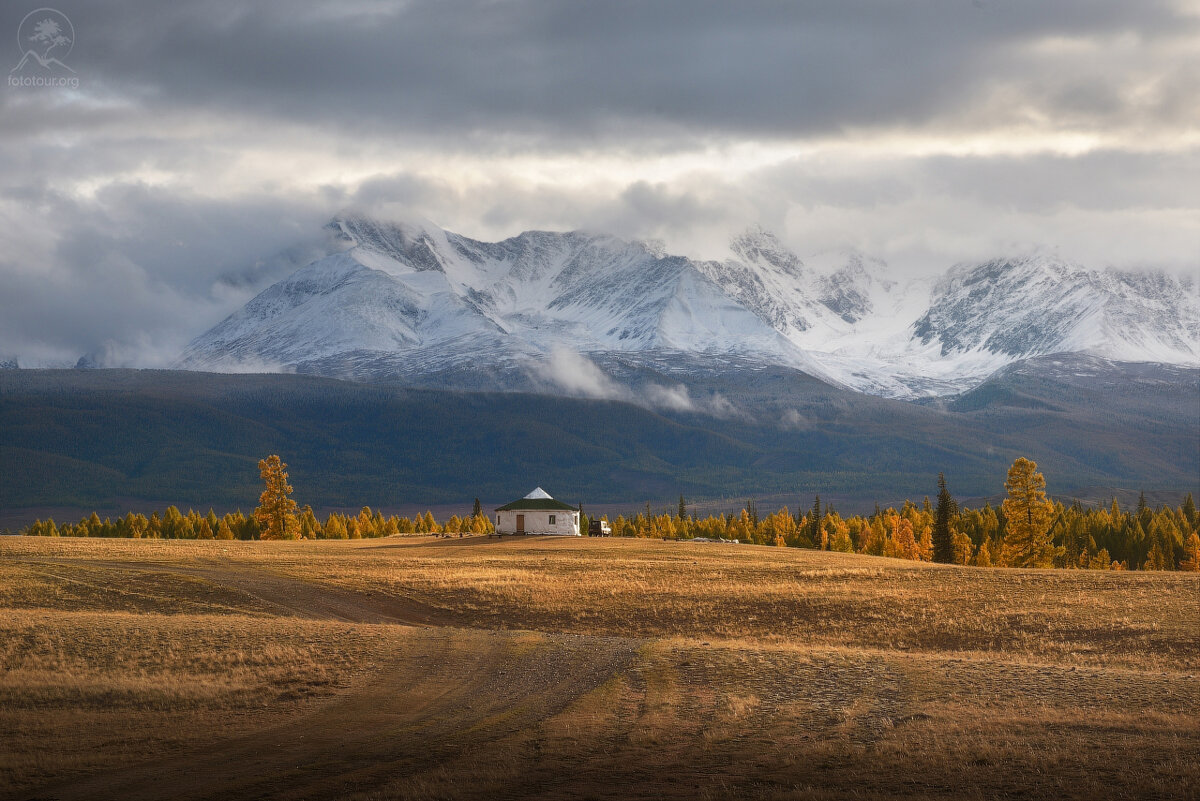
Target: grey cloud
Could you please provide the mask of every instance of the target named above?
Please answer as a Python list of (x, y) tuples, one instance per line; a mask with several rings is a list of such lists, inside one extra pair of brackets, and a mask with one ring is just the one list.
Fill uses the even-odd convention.
[(20, 354), (23, 364), (73, 362), (78, 356), (98, 351), (108, 353), (116, 364), (161, 365), (175, 357), (189, 338), (210, 326), (268, 282), (315, 256), (319, 249), (324, 212), (270, 198), (215, 201), (135, 185), (108, 187), (87, 201), (29, 188), (5, 193), (23, 200), (19, 207), (0, 201), (0, 220), (20, 227), (20, 237), (28, 240), (23, 249), (0, 261), (0, 283), (4, 288), (0, 309), (0, 352)]
[[(850, 127), (954, 125), (969, 129), (978, 119), (1025, 112), (1012, 107), (1010, 89), (1041, 113), (1061, 113), (1074, 124), (1104, 125), (1138, 111), (1196, 119), (1194, 81), (1166, 81), (1159, 104), (1138, 104), (1120, 90), (1124, 81), (1156, 78), (1179, 61), (1159, 55), (1154, 43), (1196, 35), (1199, 21), (1165, 2), (1112, 0), (1015, 1), (982, 6), (963, 0), (900, 3), (841, 0), (803, 3), (751, 2), (570, 2), (539, 0), (505, 3), (428, 0), (341, 14), (321, 13), (326, 4), (281, 1), (246, 4), (223, 0), (182, 4), (128, 0), (82, 7), (74, 14), (81, 44), (71, 56), (87, 80), (165, 111), (198, 107), (289, 119), (345, 132), (435, 137), (446, 147), (477, 149), (529, 141), (546, 148), (571, 143), (665, 137), (675, 143), (722, 134), (784, 136), (835, 134)], [(1050, 37), (1115, 37), (1129, 33), (1145, 43), (1121, 59), (1033, 52), (1029, 45)], [(10, 4), (0, 18), (0, 31), (16, 26), (21, 9)]]
[[(68, 9), (79, 39), (69, 59), (84, 84), (80, 94), (0, 89), (0, 354), (68, 360), (97, 349), (127, 363), (161, 364), (266, 282), (320, 251), (320, 226), (341, 207), (413, 211), (467, 235), (491, 240), (532, 228), (604, 230), (629, 238), (664, 240), (670, 252), (714, 256), (731, 233), (756, 222), (776, 231), (801, 254), (849, 244), (917, 273), (1040, 243), (1085, 261), (1195, 266), (1200, 248), (1200, 152), (1194, 135), (1200, 127), (1200, 18), (1166, 1), (1090, 0), (744, 2), (561, 2), (554, 0), (376, 3), (115, 0)], [(939, 137), (1007, 135), (1012, 126), (1108, 139), (1082, 155), (913, 156), (890, 152), (885, 140), (898, 132)], [(703, 160), (707, 148), (767, 139), (797, 145), (875, 137), (878, 155), (831, 149), (732, 176)], [(627, 158), (648, 174), (556, 183), (504, 160), (515, 154), (530, 160), (562, 154), (584, 167), (593, 154)], [(0, 4), (0, 63), (18, 61), (12, 32), (28, 8)], [(656, 158), (692, 154), (696, 166), (668, 181), (652, 176)], [(335, 169), (315, 176), (307, 158), (354, 162), (344, 178)], [(296, 163), (260, 167), (246, 153), (283, 152)], [(1160, 148), (1155, 139), (1191, 141)], [(458, 156), (474, 160), (455, 172)]]

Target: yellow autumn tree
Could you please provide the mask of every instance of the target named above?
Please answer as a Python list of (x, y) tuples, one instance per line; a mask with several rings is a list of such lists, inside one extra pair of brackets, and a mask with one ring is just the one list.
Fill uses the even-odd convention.
[(963, 565), (968, 565), (971, 560), (973, 547), (973, 543), (968, 535), (964, 533), (956, 531), (952, 531), (951, 537), (952, 541), (954, 564)]
[(833, 525), (834, 530), (832, 535), (829, 540), (829, 550), (847, 553), (853, 553), (853, 542), (850, 533), (849, 523), (837, 517)]
[(288, 482), (287, 465), (283, 463), (278, 455), (272, 455), (259, 462), (260, 475), (266, 486), (260, 496), (259, 505), (253, 514), (260, 527), (262, 539), (287, 539), (295, 536), (296, 522), (295, 514), (297, 506), (296, 502), (290, 498), (293, 488)]
[(870, 521), (864, 532), (860, 551), (866, 554), (878, 556), (883, 556), (886, 550), (888, 538), (884, 522), (881, 516), (875, 516)]
[(1185, 571), (1200, 572), (1200, 534), (1193, 532), (1188, 538), (1185, 544), (1185, 551), (1186, 555), (1180, 565), (1180, 569)]
[(888, 557), (918, 561), (921, 555), (915, 538), (911, 521), (902, 516), (893, 514), (888, 516), (888, 520), (890, 531), (885, 547), (884, 555)]
[(973, 565), (979, 567), (992, 567), (994, 563), (992, 552), (992, 548), (990, 547), (989, 540), (984, 539), (981, 543), (972, 561)]
[(1008, 495), (1001, 506), (1007, 520), (1001, 558), (1002, 564), (1011, 567), (1051, 567), (1057, 550), (1053, 545), (1049, 534), (1055, 509), (1045, 495), (1045, 480), (1033, 461), (1020, 456), (1010, 468), (1005, 485)]

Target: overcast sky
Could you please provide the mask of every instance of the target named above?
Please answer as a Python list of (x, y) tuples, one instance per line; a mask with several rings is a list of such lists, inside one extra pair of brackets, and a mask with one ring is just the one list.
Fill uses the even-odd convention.
[[(729, 236), (754, 222), (774, 231), (802, 255), (848, 245), (885, 259), (901, 274), (938, 272), (957, 262), (1042, 248), (1091, 264), (1196, 271), (1200, 262), (1200, 8), (1198, 0), (831, 0), (824, 2), (545, 0), (502, 2), (339, 0), (60, 3), (75, 33), (64, 62), (79, 80), (78, 89), (0, 85), (0, 352), (30, 364), (68, 361), (102, 348), (113, 363), (161, 365), (304, 253), (322, 224), (341, 208), (357, 207), (392, 216), (416, 213), (459, 233), (492, 240), (532, 228), (601, 230), (632, 238), (657, 238), (684, 255), (721, 256)], [(41, 2), (0, 4), (0, 64), (18, 65), (22, 19)]]

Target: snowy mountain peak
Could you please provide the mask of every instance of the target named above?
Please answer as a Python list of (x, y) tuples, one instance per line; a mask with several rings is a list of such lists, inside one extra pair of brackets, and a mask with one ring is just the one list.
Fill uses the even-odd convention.
[(976, 265), (958, 265), (935, 287), (929, 310), (913, 324), (913, 336), (923, 344), (938, 344), (942, 355), (981, 350), (1013, 358), (1061, 352), (1083, 352), (1117, 360), (1181, 362), (1200, 360), (1200, 310), (1184, 282), (1161, 273), (1132, 273), (1092, 270), (1050, 255), (1037, 255), (1011, 259), (996, 259)]
[(326, 226), (340, 235), (341, 241), (352, 248), (359, 248), (406, 263), (416, 270), (442, 270), (447, 244), (445, 232), (430, 222), (418, 219), (402, 222), (380, 221), (359, 213), (344, 212)]
[(759, 226), (754, 226), (731, 239), (730, 248), (734, 255), (743, 262), (750, 265), (767, 265), (771, 268), (782, 273), (799, 278), (804, 273), (804, 265), (798, 256), (781, 243), (773, 233)]
[(744, 232), (730, 243), (734, 258), (705, 262), (668, 254), (660, 243), (632, 242), (601, 233), (530, 231), (496, 243), (476, 241), (422, 221), (391, 222), (345, 213), (328, 224), (340, 247), (278, 281), (189, 345), (177, 364), (198, 370), (288, 369), (343, 377), (430, 380), (451, 370), (468, 371), (484, 384), (488, 377), (533, 370), (562, 351), (582, 355), (585, 364), (561, 359), (583, 386), (608, 386), (589, 359), (666, 369), (674, 362), (785, 366), (864, 391), (902, 397), (962, 391), (1015, 359), (1050, 353), (1084, 352), (1118, 360), (1194, 363), (1200, 360), (1200, 303), (1192, 285), (1165, 275), (1092, 270), (1044, 254), (955, 267), (929, 291), (924, 284), (895, 281), (884, 262), (854, 251), (823, 253), (804, 261), (761, 227)]
[(819, 280), (819, 298), (824, 305), (849, 324), (858, 323), (872, 313), (883, 298), (895, 288), (896, 282), (887, 278), (887, 265), (883, 262), (854, 250), (838, 252), (835, 258), (826, 257), (822, 260), (834, 267), (830, 270), (817, 270), (824, 273)]

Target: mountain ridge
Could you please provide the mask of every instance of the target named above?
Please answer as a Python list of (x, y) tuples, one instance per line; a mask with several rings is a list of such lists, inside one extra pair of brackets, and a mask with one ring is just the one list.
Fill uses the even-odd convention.
[(222, 371), (270, 368), (361, 380), (422, 380), (470, 366), (496, 372), (498, 388), (522, 375), (538, 376), (555, 353), (566, 350), (593, 365), (617, 358), (656, 364), (666, 358), (734, 359), (797, 369), (834, 385), (879, 395), (909, 399), (962, 393), (1012, 361), (1061, 352), (1088, 353), (1120, 361), (1200, 364), (1200, 302), (1194, 283), (1165, 275), (1089, 269), (1045, 254), (955, 266), (932, 286), (923, 301), (923, 286), (894, 280), (883, 261), (852, 251), (825, 258), (823, 268), (812, 267), (762, 227), (735, 236), (727, 260), (699, 260), (669, 254), (655, 243), (631, 242), (604, 233), (527, 231), (499, 242), (480, 242), (424, 221), (390, 222), (347, 212), (328, 223), (334, 251), (285, 276), (187, 346), (176, 367)]

